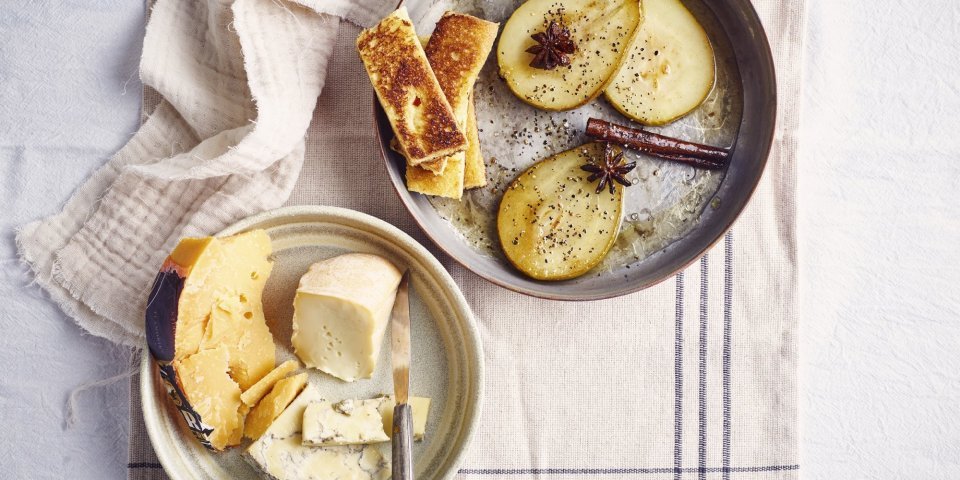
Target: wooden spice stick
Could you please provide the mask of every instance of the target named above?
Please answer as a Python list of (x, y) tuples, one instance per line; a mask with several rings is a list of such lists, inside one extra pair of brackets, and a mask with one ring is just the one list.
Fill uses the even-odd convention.
[(659, 158), (689, 164), (695, 167), (707, 169), (718, 170), (725, 167), (725, 163), (703, 159), (688, 155), (682, 154), (676, 154), (657, 152), (639, 148), (637, 150)]
[(586, 134), (599, 140), (622, 145), (651, 155), (670, 160), (685, 162), (703, 168), (719, 169), (724, 167), (729, 156), (729, 152), (724, 149), (685, 141), (626, 126), (616, 124), (595, 118), (590, 118), (587, 123)]

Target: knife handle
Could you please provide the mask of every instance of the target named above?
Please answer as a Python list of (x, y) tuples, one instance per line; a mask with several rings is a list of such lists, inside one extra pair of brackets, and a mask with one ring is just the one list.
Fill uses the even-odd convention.
[(404, 403), (395, 405), (393, 420), (392, 449), (392, 480), (413, 480), (412, 436), (413, 432), (412, 419), (412, 407), (408, 404)]

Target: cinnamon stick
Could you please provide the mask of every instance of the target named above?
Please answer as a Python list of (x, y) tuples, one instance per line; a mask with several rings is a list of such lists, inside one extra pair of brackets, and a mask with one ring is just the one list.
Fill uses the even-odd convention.
[(724, 167), (729, 157), (729, 152), (725, 149), (689, 142), (639, 129), (621, 125), (594, 118), (590, 118), (587, 123), (586, 134), (599, 140), (622, 145), (661, 158), (688, 163), (702, 168), (719, 169)]

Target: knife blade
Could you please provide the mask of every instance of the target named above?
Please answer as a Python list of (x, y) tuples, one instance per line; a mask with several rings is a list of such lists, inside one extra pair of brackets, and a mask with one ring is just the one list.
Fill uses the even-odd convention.
[(409, 391), (410, 344), (409, 290), (409, 272), (405, 272), (401, 278), (391, 316), (392, 365), (396, 404), (408, 403)]
[(410, 342), (409, 287), (409, 271), (405, 271), (400, 281), (391, 315), (391, 355), (396, 406), (394, 411), (392, 441), (392, 480), (413, 480), (412, 443), (412, 407), (408, 404), (409, 392), (409, 374), (411, 357)]

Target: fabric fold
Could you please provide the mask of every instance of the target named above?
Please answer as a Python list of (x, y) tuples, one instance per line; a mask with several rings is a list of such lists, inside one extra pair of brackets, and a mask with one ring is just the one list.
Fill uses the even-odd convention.
[(23, 226), (16, 239), (23, 259), (30, 265), (39, 284), (50, 293), (51, 297), (88, 332), (126, 345), (138, 345), (143, 333), (142, 310), (154, 276), (164, 256), (182, 236), (211, 234), (244, 217), (284, 204), (297, 181), (304, 156), (304, 137), (325, 79), (326, 69), (340, 21), (294, 3), (266, 0), (238, 0), (232, 3), (159, 0), (150, 12), (141, 64), (143, 84), (157, 91), (164, 99), (129, 142), (76, 192), (60, 214)]

